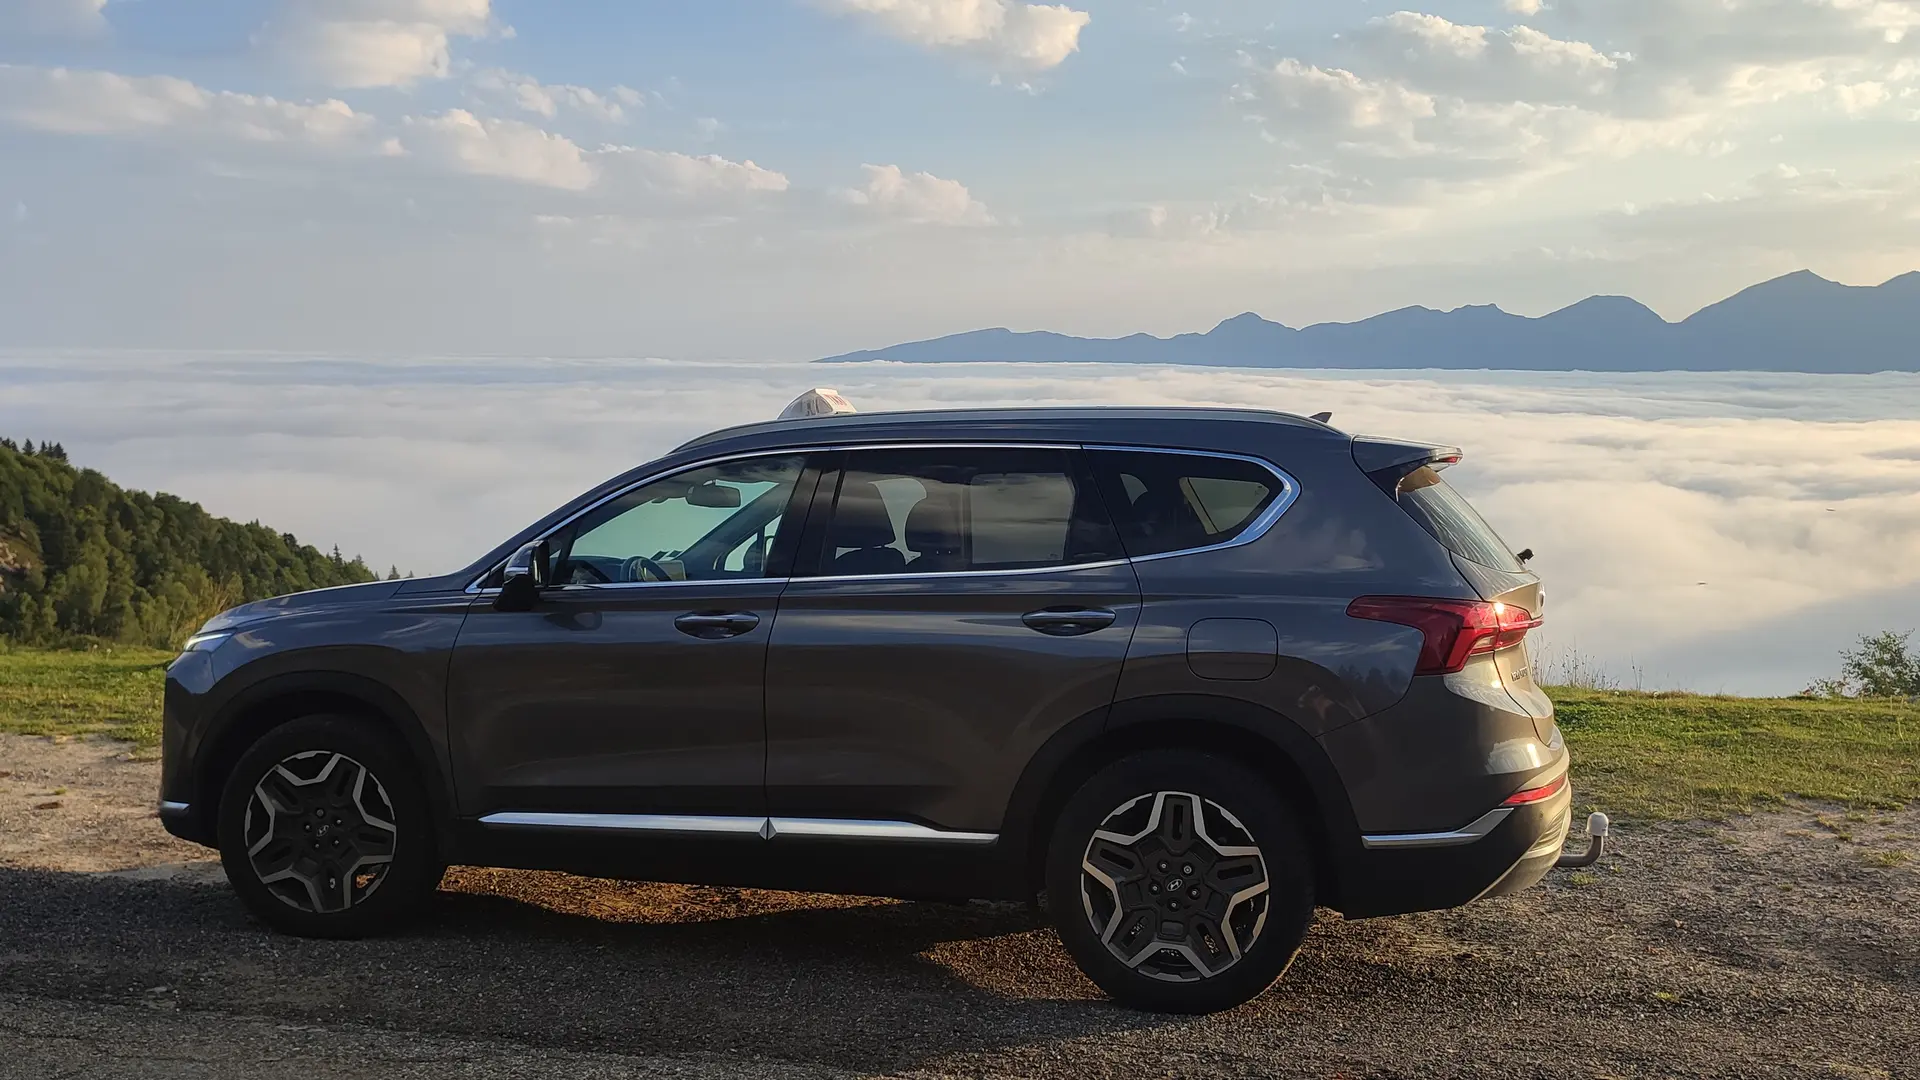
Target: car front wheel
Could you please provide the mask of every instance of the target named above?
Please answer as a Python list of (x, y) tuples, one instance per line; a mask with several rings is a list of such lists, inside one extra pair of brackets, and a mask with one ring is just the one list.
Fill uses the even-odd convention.
[(306, 937), (354, 938), (391, 930), (415, 912), (436, 888), (444, 868), (438, 860), (427, 801), (408, 754), (393, 736), (368, 721), (348, 716), (310, 716), (271, 729), (243, 754), (230, 775), (219, 806), (218, 827), (223, 866), (230, 882), (253, 913), (274, 928)]
[(1092, 980), (1119, 1003), (1160, 1012), (1203, 1013), (1237, 1006), (1260, 994), (1285, 971), (1303, 940), (1314, 906), (1312, 863), (1290, 807), (1264, 779), (1224, 757), (1192, 751), (1148, 751), (1123, 759), (1096, 773), (1070, 797), (1056, 824), (1048, 854), (1046, 882), (1050, 914), (1069, 952)]

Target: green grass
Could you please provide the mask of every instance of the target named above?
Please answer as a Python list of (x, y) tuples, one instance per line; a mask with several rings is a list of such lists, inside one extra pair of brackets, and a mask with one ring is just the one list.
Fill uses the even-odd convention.
[(1577, 800), (1614, 815), (1645, 819), (1719, 818), (1800, 798), (1835, 802), (1854, 807), (1890, 807), (1920, 799), (1920, 706), (1899, 702), (1796, 698), (1758, 699), (1664, 693), (1654, 694), (1557, 688), (1550, 691), (1572, 753)]
[(100, 733), (147, 748), (157, 746), (160, 736), (164, 670), (172, 654), (138, 647), (74, 651), (11, 649), (0, 644), (0, 731), (45, 735), (76, 735)]
[[(1618, 816), (1643, 819), (1719, 818), (1800, 798), (1842, 803), (1854, 808), (1897, 806), (1920, 799), (1920, 707), (1902, 703), (1802, 699), (1757, 699), (1565, 689), (1551, 691), (1574, 758), (1574, 778), (1580, 803)], [(0, 731), (48, 735), (103, 734), (149, 748), (158, 743), (165, 652), (142, 649), (55, 651), (8, 648), (0, 643)]]

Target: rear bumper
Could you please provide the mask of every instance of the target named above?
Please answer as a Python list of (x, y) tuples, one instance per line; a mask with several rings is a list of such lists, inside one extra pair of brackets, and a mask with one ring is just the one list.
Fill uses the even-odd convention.
[(1478, 899), (1521, 891), (1539, 882), (1558, 859), (1571, 825), (1572, 787), (1568, 784), (1552, 797), (1531, 805), (1499, 808), (1470, 824), (1449, 832), (1368, 837), (1343, 874), (1339, 911), (1353, 919), (1456, 907)]

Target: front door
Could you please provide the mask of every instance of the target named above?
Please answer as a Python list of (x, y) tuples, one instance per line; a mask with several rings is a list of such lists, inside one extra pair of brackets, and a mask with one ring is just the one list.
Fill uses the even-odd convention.
[(474, 816), (526, 814), (548, 821), (554, 813), (625, 816), (638, 822), (687, 814), (739, 819), (748, 828), (764, 813), (764, 665), (794, 530), (787, 509), (811, 497), (812, 479), (799, 456), (783, 454), (703, 467), (642, 485), (593, 509), (551, 537), (550, 583), (530, 612), (497, 611), (484, 594), (476, 603), (454, 648), (448, 707), (462, 812)]
[(982, 843), (996, 832), (1021, 769), (1039, 746), (1066, 724), (1110, 707), (1139, 609), (1139, 586), (1074, 448), (944, 447), (846, 451), (841, 475), (823, 480), (796, 574), (781, 600), (768, 665), (768, 798), (774, 833), (942, 839)]

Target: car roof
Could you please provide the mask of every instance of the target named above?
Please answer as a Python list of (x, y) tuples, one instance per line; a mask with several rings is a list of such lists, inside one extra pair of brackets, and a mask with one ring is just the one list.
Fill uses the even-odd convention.
[(1010, 429), (1026, 425), (1057, 430), (1082, 425), (1098, 425), (1104, 438), (1118, 437), (1110, 425), (1132, 421), (1176, 421), (1257, 423), (1332, 433), (1332, 427), (1302, 416), (1270, 410), (1206, 406), (1184, 407), (1081, 406), (881, 411), (767, 421), (730, 427), (705, 434), (676, 447), (673, 454), (738, 440), (760, 443), (786, 442), (796, 446), (817, 445), (843, 439), (857, 440), (884, 427), (891, 436), (911, 427), (914, 437), (966, 435), (976, 429), (991, 429), (995, 438), (1007, 438)]

